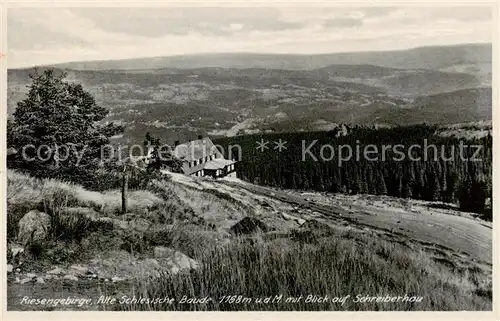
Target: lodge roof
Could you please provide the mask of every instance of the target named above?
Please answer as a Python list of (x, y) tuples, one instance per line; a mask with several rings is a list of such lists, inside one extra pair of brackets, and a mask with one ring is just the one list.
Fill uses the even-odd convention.
[(204, 169), (212, 170), (221, 169), (225, 167), (226, 166), (236, 163), (235, 161), (234, 161), (221, 158), (219, 159), (215, 159), (206, 163), (204, 163)]
[(204, 158), (208, 156), (215, 155), (219, 158), (223, 158), (221, 153), (215, 146), (208, 136), (204, 138), (195, 140), (185, 143), (177, 145), (174, 150), (174, 156), (181, 160), (185, 161), (190, 162)]
[[(174, 156), (183, 161), (182, 169), (185, 175), (189, 175), (203, 169), (213, 170), (225, 168), (224, 167), (235, 163), (235, 161), (224, 159), (223, 155), (208, 137), (207, 137), (177, 145), (174, 150)], [(192, 163), (196, 161), (196, 166)], [(209, 159), (211, 155), (213, 159)]]

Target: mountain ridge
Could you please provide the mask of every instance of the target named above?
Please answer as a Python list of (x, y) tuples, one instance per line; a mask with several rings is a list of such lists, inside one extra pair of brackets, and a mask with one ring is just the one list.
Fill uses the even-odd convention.
[[(393, 67), (407, 69), (431, 69), (448, 68), (454, 64), (479, 63), (492, 63), (492, 43), (477, 43), (475, 44), (461, 44), (445, 46), (427, 46), (401, 50), (379, 51), (366, 51), (331, 53), (309, 54), (252, 53), (245, 52), (237, 53), (204, 53), (185, 55), (146, 57), (111, 60), (79, 61), (47, 65), (62, 68), (81, 70), (108, 70), (155, 69), (173, 67), (185, 69), (208, 67), (248, 68), (257, 67), (279, 69), (310, 70), (333, 64), (346, 64), (350, 65), (369, 64), (385, 67)], [(444, 61), (440, 60), (443, 55), (447, 57)]]

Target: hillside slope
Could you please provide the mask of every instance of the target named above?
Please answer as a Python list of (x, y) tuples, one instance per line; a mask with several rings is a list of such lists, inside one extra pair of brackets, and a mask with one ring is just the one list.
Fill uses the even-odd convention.
[[(223, 304), (220, 300), (228, 291), (252, 298), (281, 294), (285, 296), (299, 296), (302, 292), (336, 296), (374, 291), (403, 296), (402, 289), (410, 296), (422, 296), (423, 300), (419, 305), (400, 302), (389, 305), (374, 302), (360, 305), (348, 300), (343, 306), (331, 303), (312, 305), (299, 302), (293, 306), (295, 310), (451, 310), (491, 310), (491, 226), (465, 213), (434, 208), (430, 204), (386, 198), (361, 196), (357, 198), (326, 194), (283, 191), (259, 187), (233, 179), (217, 181), (170, 174), (162, 181), (154, 181), (148, 189), (130, 192), (129, 213), (118, 214), (119, 195), (116, 191), (92, 192), (75, 185), (49, 180), (39, 181), (21, 174), (8, 171), (8, 213), (9, 231), (14, 231), (25, 212), (37, 209), (42, 201), (56, 226), (48, 227), (49, 237), (35, 248), (19, 248), (15, 233), (8, 235), (9, 260), (12, 270), (8, 276), (8, 310), (51, 310), (72, 309), (93, 310), (114, 308), (101, 304), (48, 307), (18, 303), (26, 295), (41, 299), (49, 293), (98, 299), (102, 295), (117, 296), (174, 297), (174, 304), (140, 305), (118, 305), (115, 309), (179, 310), (260, 310), (263, 306), (251, 301), (244, 305)], [(214, 298), (212, 303), (197, 305), (182, 305), (179, 300), (183, 295)], [(290, 305), (275, 301), (267, 307), (278, 310), (290, 310)]]

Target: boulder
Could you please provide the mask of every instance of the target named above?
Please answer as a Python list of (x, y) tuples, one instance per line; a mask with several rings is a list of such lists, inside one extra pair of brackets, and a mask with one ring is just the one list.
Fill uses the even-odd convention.
[(64, 270), (61, 268), (60, 267), (56, 267), (56, 268), (47, 272), (47, 274), (55, 275), (59, 275), (64, 273)]
[(152, 268), (156, 269), (160, 267), (160, 266), (159, 262), (156, 259), (148, 258), (144, 260), (143, 263), (144, 264), (149, 267)]
[(293, 230), (290, 234), (290, 238), (294, 241), (299, 243), (314, 244), (318, 244), (318, 240), (316, 235), (310, 230)]
[(73, 281), (77, 281), (79, 280), (78, 277), (77, 277), (73, 275), (68, 275), (70, 274), (66, 275), (65, 274), (64, 279)]
[(154, 248), (154, 254), (155, 258), (159, 260), (162, 269), (173, 274), (177, 274), (179, 272), (183, 270), (197, 269), (199, 267), (199, 263), (191, 258), (182, 253), (166, 247), (159, 246)]
[(32, 281), (33, 279), (34, 278), (27, 277), (22, 279), (18, 282), (21, 284), (24, 284)]
[(43, 278), (42, 277), (38, 277), (37, 279), (36, 277), (36, 283), (41, 284), (45, 284), (45, 282)]
[(252, 234), (260, 232), (267, 232), (268, 229), (266, 225), (261, 221), (255, 218), (249, 217), (245, 217), (237, 223), (230, 228), (230, 232), (236, 235), (245, 235)]
[(26, 214), (22, 217), (18, 224), (19, 228), (18, 238), (21, 243), (25, 244), (31, 241), (41, 241), (45, 239), (49, 230), (51, 222), (51, 218), (48, 214), (36, 210), (32, 210)]
[(120, 282), (125, 281), (125, 278), (123, 278), (115, 276), (116, 277), (112, 277), (111, 280), (113, 282)]
[(11, 264), (7, 264), (7, 273), (9, 274), (13, 272), (13, 265)]
[(282, 217), (286, 220), (289, 220), (297, 222), (297, 224), (301, 225), (305, 223), (306, 221), (304, 219), (290, 215), (285, 213), (281, 213)]
[(24, 247), (18, 244), (9, 244), (8, 248), (9, 248), (13, 260), (20, 257), (24, 252)]
[(81, 265), (75, 264), (69, 267), (73, 275), (86, 276), (84, 275), (91, 274), (91, 273), (87, 267)]
[(155, 259), (156, 258), (167, 258), (171, 256), (175, 253), (175, 250), (172, 249), (167, 247), (157, 246), (153, 249)]

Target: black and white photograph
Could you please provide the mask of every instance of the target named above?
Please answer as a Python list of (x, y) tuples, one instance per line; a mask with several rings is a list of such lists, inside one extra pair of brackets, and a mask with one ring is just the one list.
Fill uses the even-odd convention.
[(189, 4), (97, 6), (99, 5), (4, 6), (5, 48), (0, 51), (0, 59), (6, 75), (6, 95), (2, 124), (5, 128), (2, 174), (5, 234), (6, 311), (493, 311), (493, 133), (494, 71), (497, 3), (387, 4), (374, 2), (364, 4), (290, 3)]

